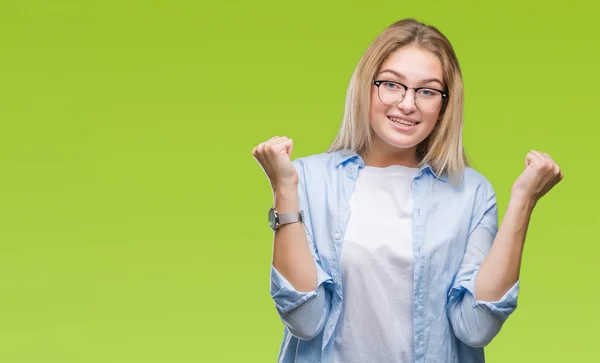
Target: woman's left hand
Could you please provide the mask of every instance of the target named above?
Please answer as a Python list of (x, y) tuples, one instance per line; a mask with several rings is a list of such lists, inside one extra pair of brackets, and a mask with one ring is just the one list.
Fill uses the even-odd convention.
[(548, 154), (537, 151), (531, 151), (526, 155), (525, 169), (517, 179), (513, 185), (512, 190), (512, 197), (525, 198), (535, 203), (558, 183), (562, 180), (563, 174), (559, 167)]

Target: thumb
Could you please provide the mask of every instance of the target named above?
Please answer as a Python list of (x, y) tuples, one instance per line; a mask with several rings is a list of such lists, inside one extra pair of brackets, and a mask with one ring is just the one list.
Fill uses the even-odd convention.
[(538, 158), (535, 151), (531, 150), (526, 156), (525, 167), (531, 166), (533, 164), (538, 160)]
[(290, 159), (291, 159), (292, 152), (293, 150), (293, 140), (291, 139), (289, 139), (285, 141), (284, 144), (285, 149), (284, 149)]
[(533, 158), (531, 154), (532, 153), (528, 153), (526, 156), (525, 165), (526, 168), (530, 165), (533, 160)]

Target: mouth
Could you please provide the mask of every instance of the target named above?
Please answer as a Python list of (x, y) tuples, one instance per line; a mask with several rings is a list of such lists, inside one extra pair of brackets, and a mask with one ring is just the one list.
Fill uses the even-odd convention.
[(401, 118), (394, 117), (390, 116), (387, 116), (388, 119), (393, 122), (400, 125), (407, 127), (413, 127), (419, 124), (421, 123), (416, 121), (411, 121)]

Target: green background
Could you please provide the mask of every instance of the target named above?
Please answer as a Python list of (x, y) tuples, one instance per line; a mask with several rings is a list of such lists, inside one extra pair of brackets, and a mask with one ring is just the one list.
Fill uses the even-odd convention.
[(565, 171), (564, 181), (537, 205), (526, 244), (519, 307), (486, 351), (489, 362), (600, 362), (598, 302), (600, 298), (598, 163), (598, 36), (597, 5), (576, 0), (550, 6), (546, 1), (345, 1), (284, 3), (277, 1), (48, 1), (1, 0), (0, 17), (0, 362), (275, 362), (283, 330), (269, 295), (269, 267), (273, 242), (266, 215), (273, 200), (266, 177), (250, 153), (254, 146), (276, 134), (295, 139), (294, 158), (325, 151), (339, 129), (347, 83), (361, 55), (377, 34), (398, 19), (411, 16), (438, 27), (453, 43), (463, 69), (466, 94), (464, 141), (474, 166), (491, 181), (497, 192), (501, 216), (506, 208), (511, 184), (523, 169), (525, 154), (533, 148), (550, 153)]

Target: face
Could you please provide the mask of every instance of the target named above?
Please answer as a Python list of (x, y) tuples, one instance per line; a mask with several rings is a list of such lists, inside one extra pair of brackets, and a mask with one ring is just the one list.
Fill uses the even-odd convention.
[[(399, 153), (416, 152), (416, 146), (426, 138), (432, 131), (440, 115), (441, 106), (434, 110), (422, 110), (417, 107), (415, 101), (415, 90), (407, 90), (403, 100), (395, 105), (384, 104), (378, 96), (378, 87), (372, 84), (371, 95), (370, 124), (374, 132), (373, 139), (373, 148), (378, 147), (380, 152)], [(385, 80), (399, 82), (409, 87), (429, 87), (439, 90), (444, 90), (442, 65), (438, 59), (433, 53), (411, 46), (398, 49), (387, 58), (383, 64), (380, 71), (373, 79), (378, 80)], [(386, 87), (383, 83), (380, 87)]]

